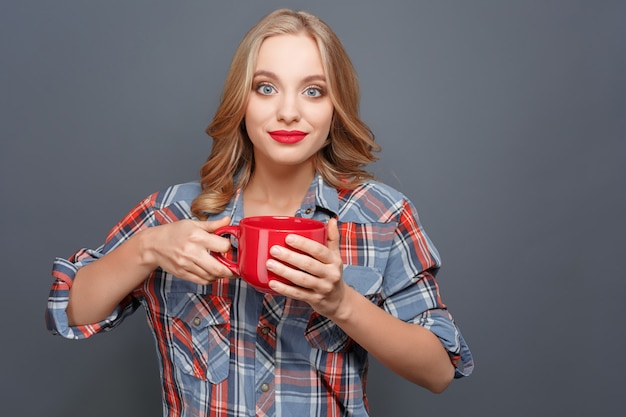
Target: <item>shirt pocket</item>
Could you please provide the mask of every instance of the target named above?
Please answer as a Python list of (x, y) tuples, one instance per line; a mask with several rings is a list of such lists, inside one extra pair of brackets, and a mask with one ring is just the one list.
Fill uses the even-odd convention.
[[(305, 337), (312, 348), (322, 350), (328, 352), (346, 352), (352, 345), (353, 341), (342, 329), (329, 319), (314, 312), (309, 319), (305, 332)], [(383, 277), (379, 270), (373, 268), (360, 266), (346, 265), (343, 271), (343, 279), (348, 285), (373, 302), (375, 302), (379, 299), (382, 286)]]
[(229, 371), (230, 349), (230, 315), (231, 301), (227, 298), (208, 294), (188, 293), (169, 293), (167, 299), (167, 314), (170, 318), (171, 328), (171, 350), (174, 363), (181, 368), (184, 373), (215, 384), (219, 383), (226, 379)]

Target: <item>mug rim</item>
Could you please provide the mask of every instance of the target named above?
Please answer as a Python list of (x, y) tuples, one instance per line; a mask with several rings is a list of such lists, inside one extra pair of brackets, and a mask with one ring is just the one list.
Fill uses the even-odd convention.
[[(311, 230), (316, 230), (325, 227), (325, 223), (318, 220), (293, 216), (276, 216), (267, 215), (263, 216), (255, 216), (245, 217), (240, 220), (239, 224), (256, 229), (269, 229), (277, 231), (288, 231)], [(269, 221), (267, 220), (281, 223), (276, 227), (268, 228), (258, 223), (264, 221)]]

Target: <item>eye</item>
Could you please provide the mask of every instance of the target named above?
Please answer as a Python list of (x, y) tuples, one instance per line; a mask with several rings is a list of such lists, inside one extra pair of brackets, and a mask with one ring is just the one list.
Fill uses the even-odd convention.
[(309, 86), (304, 90), (304, 94), (308, 97), (315, 98), (320, 97), (324, 95), (324, 91), (321, 87), (313, 86)]
[(276, 93), (276, 92), (275, 88), (271, 85), (267, 83), (261, 83), (257, 85), (256, 90), (259, 94), (266, 95), (271, 95)]

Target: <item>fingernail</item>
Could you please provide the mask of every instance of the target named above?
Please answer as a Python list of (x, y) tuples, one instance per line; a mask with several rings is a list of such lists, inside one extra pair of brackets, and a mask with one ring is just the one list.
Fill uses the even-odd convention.
[(274, 280), (270, 280), (268, 284), (269, 286), (272, 290), (276, 290), (280, 289), (280, 285), (281, 285), (278, 281)]
[(270, 254), (274, 255), (275, 256), (280, 254), (281, 252), (281, 250), (279, 246), (272, 246), (270, 249)]
[(275, 261), (270, 259), (270, 260), (267, 261), (266, 265), (269, 270), (274, 269), (276, 267), (276, 263)]
[(292, 244), (296, 242), (296, 237), (293, 235), (287, 235), (285, 239), (285, 242), (288, 244)]

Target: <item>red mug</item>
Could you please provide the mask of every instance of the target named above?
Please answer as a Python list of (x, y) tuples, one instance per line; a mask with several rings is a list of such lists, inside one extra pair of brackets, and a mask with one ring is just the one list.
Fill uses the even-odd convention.
[(277, 280), (290, 285), (289, 281), (267, 270), (266, 263), (271, 257), (269, 252), (271, 247), (275, 245), (286, 246), (285, 239), (288, 234), (296, 234), (314, 240), (326, 246), (327, 232), (325, 223), (316, 220), (285, 216), (256, 216), (243, 218), (238, 226), (232, 225), (219, 228), (213, 233), (220, 236), (231, 235), (238, 241), (237, 261), (232, 261), (220, 253), (210, 252), (215, 258), (230, 269), (233, 273), (242, 278), (250, 285), (257, 290), (264, 293), (277, 294), (268, 287), (271, 280)]

